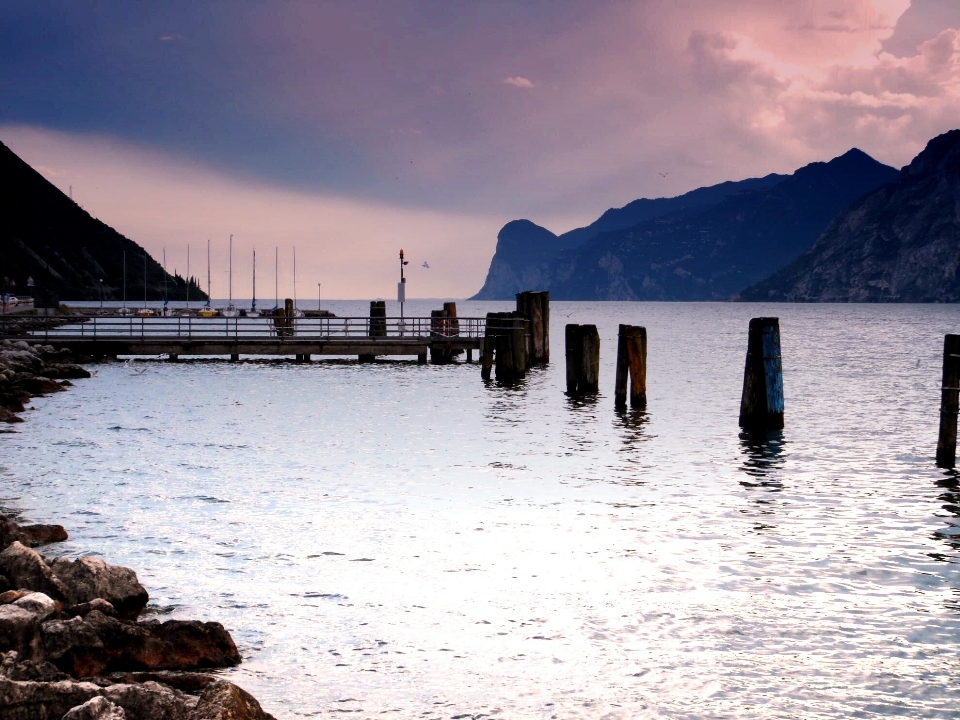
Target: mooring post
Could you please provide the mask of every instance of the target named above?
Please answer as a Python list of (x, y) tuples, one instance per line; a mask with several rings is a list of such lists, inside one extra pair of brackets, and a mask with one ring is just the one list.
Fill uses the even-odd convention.
[(565, 328), (566, 387), (568, 394), (574, 396), (579, 394), (579, 390), (583, 365), (583, 345), (581, 328), (580, 324), (567, 324)]
[(939, 468), (955, 468), (958, 420), (958, 411), (960, 411), (960, 335), (946, 334), (944, 342), (940, 418), (939, 435), (936, 453), (936, 463)]
[(778, 318), (755, 318), (750, 320), (739, 423), (740, 427), (749, 430), (775, 430), (784, 428), (784, 402), (779, 323)]
[[(372, 338), (377, 337), (383, 337), (387, 335), (386, 320), (386, 305), (385, 301), (371, 301), (368, 331), (368, 337)], [(374, 363), (376, 359), (376, 354), (359, 354), (357, 360), (361, 363)]]
[(600, 339), (596, 325), (581, 325), (581, 334), (583, 346), (581, 381), (578, 390), (581, 395), (598, 393), (599, 389), (599, 373)]
[(431, 364), (445, 364), (449, 362), (450, 357), (445, 348), (438, 347), (434, 344), (444, 341), (445, 328), (446, 324), (444, 310), (433, 310), (431, 313), (431, 335), (430, 360)]
[(541, 291), (539, 294), (539, 305), (541, 326), (540, 333), (541, 348), (537, 357), (537, 362), (544, 363), (549, 363), (550, 349), (549, 335), (550, 319), (550, 295), (549, 291)]
[(516, 302), (517, 314), (527, 321), (527, 327), (525, 341), (528, 366), (545, 363), (549, 361), (549, 292), (539, 292), (525, 291), (516, 294)]
[(230, 357), (231, 362), (238, 362), (240, 358), (239, 354), (231, 354)]
[(647, 335), (646, 328), (641, 326), (633, 326), (628, 335), (628, 356), (631, 380), (630, 389), (630, 403), (632, 408), (645, 409), (647, 405), (646, 386), (647, 342)]
[(516, 365), (517, 355), (514, 346), (517, 336), (514, 330), (514, 313), (498, 313), (500, 326), (497, 331), (495, 343), (495, 376), (497, 381), (503, 383), (513, 382), (517, 378), (518, 370)]
[(498, 313), (488, 312), (486, 316), (485, 331), (481, 349), (481, 378), (488, 381), (491, 377), (491, 373), (493, 366), (495, 348), (496, 328)]
[(449, 318), (447, 325), (447, 334), (450, 336), (459, 336), (459, 321), (457, 318), (457, 311), (456, 302), (444, 302), (443, 309), (444, 317)]
[(629, 326), (624, 324), (620, 324), (618, 330), (618, 341), (615, 380), (615, 391), (614, 396), (616, 409), (621, 409), (626, 407), (627, 388), (629, 372), (629, 352), (627, 346), (627, 333)]

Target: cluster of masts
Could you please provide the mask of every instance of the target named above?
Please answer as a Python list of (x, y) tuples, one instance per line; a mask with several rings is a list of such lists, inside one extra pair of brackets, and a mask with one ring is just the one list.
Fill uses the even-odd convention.
[[(248, 317), (256, 317), (275, 314), (279, 307), (279, 248), (275, 247), (275, 304), (272, 310), (264, 311), (257, 307), (256, 286), (256, 249), (252, 250), (252, 274), (253, 290), (250, 308), (238, 308), (232, 299), (232, 233), (229, 240), (228, 291), (228, 303), (226, 307), (218, 308), (211, 307), (211, 241), (207, 239), (207, 278), (206, 287), (207, 301), (195, 312), (198, 317), (238, 317), (242, 315)], [(163, 253), (164, 287), (162, 316), (171, 316), (175, 311), (168, 305), (166, 252), (164, 248)], [(190, 247), (188, 243), (187, 250), (186, 296), (186, 310), (177, 314), (194, 314), (190, 307), (189, 289), (193, 279), (190, 273)], [(139, 312), (143, 314), (154, 314), (147, 306), (147, 257), (145, 253), (144, 258), (144, 306)], [(293, 296), (295, 316), (302, 316), (303, 312), (296, 307), (296, 247), (293, 251)], [(124, 309), (126, 312), (126, 263), (124, 254)], [(318, 304), (320, 284), (318, 282)]]

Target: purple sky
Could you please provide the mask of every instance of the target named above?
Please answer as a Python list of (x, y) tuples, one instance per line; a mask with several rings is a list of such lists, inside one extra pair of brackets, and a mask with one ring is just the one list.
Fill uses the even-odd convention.
[(264, 2), (143, 4), (69, 1), (38, 4), (13, 0), (0, 20), (0, 138), (99, 217), (184, 270), (187, 242), (197, 260), (208, 236), (216, 243), (214, 295), (230, 232), (240, 259), (254, 246), (270, 257), (276, 244), (288, 258), (296, 244), (299, 276), (305, 288), (322, 281), (328, 297), (392, 297), (396, 252), (402, 244), (417, 261), (411, 295), (465, 297), (480, 286), (501, 224), (525, 216), (560, 233), (635, 198), (671, 195), (724, 180), (784, 171), (859, 147), (885, 163), (904, 165), (930, 137), (960, 124), (960, 2), (953, 0), (865, 0), (648, 0), (605, 2)]

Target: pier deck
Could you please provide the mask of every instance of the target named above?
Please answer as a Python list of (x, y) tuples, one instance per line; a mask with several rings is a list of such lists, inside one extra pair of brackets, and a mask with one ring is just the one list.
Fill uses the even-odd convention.
[(225, 356), (254, 355), (307, 357), (311, 355), (416, 356), (424, 362), (429, 350), (471, 351), (482, 349), (486, 318), (470, 318), (264, 317), (219, 317), (205, 318), (193, 316), (153, 317), (87, 315), (83, 316), (50, 318), (50, 322), (19, 339), (50, 344), (83, 355), (99, 357), (134, 356)]

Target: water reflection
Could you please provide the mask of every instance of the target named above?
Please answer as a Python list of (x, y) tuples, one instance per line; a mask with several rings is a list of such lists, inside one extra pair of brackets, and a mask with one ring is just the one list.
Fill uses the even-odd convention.
[(619, 451), (624, 452), (638, 449), (639, 444), (648, 440), (650, 436), (646, 432), (646, 427), (650, 419), (647, 411), (638, 409), (620, 409), (615, 411), (616, 415), (615, 427), (619, 428), (622, 434), (622, 446)]
[(745, 431), (740, 433), (741, 453), (745, 456), (739, 469), (752, 478), (757, 478), (756, 482), (740, 480), (740, 484), (746, 487), (768, 487), (775, 490), (782, 490), (782, 483), (773, 475), (783, 468), (785, 460), (784, 451), (786, 441), (782, 430), (771, 430), (769, 431)]
[[(952, 469), (944, 472), (944, 477), (936, 482), (937, 487), (943, 490), (938, 496), (938, 500), (944, 503), (941, 507), (955, 518), (960, 518), (960, 473), (956, 470)], [(945, 527), (935, 533), (937, 537), (944, 540), (953, 551), (960, 551), (960, 522), (948, 522)], [(951, 562), (950, 557), (937, 553), (929, 553), (930, 557), (946, 562)]]

